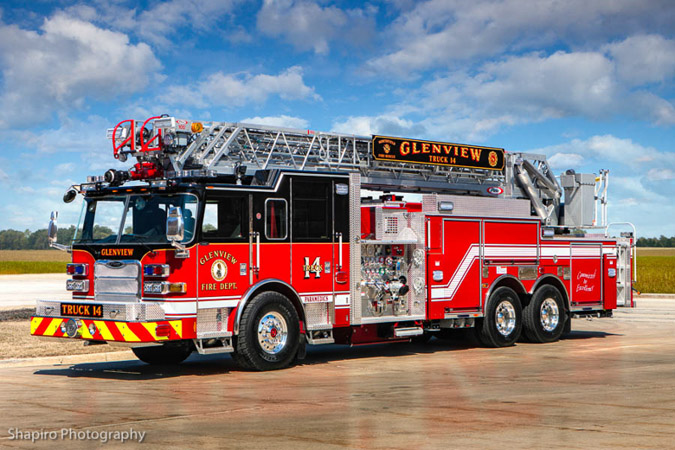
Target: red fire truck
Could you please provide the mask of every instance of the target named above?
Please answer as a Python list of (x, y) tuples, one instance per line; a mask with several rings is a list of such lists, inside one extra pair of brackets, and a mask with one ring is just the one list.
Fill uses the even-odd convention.
[(49, 232), (51, 246), (72, 252), (72, 263), (67, 266), (70, 301), (39, 301), (30, 327), (33, 335), (130, 346), (140, 360), (153, 364), (179, 363), (196, 350), (201, 354), (228, 353), (243, 367), (256, 370), (281, 369), (304, 357), (306, 344), (365, 344), (452, 336), (456, 329), (471, 329), (483, 346), (508, 347), (520, 339), (542, 343), (555, 341), (571, 328), (572, 317), (609, 317), (617, 306), (633, 306), (632, 292), (634, 231), (610, 238), (606, 218), (607, 170), (598, 175), (567, 172), (557, 179), (542, 155), (509, 152), (496, 148), (384, 136), (365, 137), (235, 123), (189, 121), (161, 115), (144, 121), (126, 120), (108, 131), (117, 160), (137, 159), (129, 170), (112, 170), (68, 189), (63, 200), (70, 203), (80, 193), (84, 198), (80, 222), (71, 245), (56, 243), (56, 213), (52, 213)]

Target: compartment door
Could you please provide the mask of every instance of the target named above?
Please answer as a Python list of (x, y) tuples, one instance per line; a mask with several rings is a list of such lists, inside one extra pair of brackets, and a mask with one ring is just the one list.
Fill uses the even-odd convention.
[(602, 246), (599, 244), (571, 244), (571, 267), (570, 294), (572, 306), (587, 306), (602, 305), (603, 294), (602, 291)]
[(480, 252), (481, 232), (481, 220), (453, 220), (445, 219), (442, 223), (442, 232), (440, 246), (431, 248), (428, 253), (427, 285), (429, 286), (429, 319), (442, 319), (446, 313), (454, 313), (464, 310), (476, 310), (480, 308), (481, 256)]

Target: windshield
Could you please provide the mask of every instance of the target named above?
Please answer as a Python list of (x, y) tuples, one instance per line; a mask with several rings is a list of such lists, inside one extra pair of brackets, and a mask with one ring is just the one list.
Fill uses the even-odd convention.
[(154, 243), (164, 244), (168, 243), (166, 236), (166, 222), (167, 212), (170, 207), (176, 206), (181, 208), (185, 229), (183, 243), (191, 241), (194, 235), (195, 225), (198, 205), (196, 196), (187, 194), (163, 195), (132, 194), (128, 195), (91, 199), (86, 199), (84, 218), (78, 233), (75, 243), (85, 244), (98, 243), (103, 244), (126, 243)]

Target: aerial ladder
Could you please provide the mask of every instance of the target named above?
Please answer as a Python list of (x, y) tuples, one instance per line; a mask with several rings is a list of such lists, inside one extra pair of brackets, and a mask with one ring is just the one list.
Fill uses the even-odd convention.
[(502, 170), (488, 170), (480, 168), (381, 160), (373, 156), (373, 137), (229, 122), (196, 122), (158, 115), (143, 122), (130, 120), (122, 122), (108, 130), (108, 136), (113, 142), (115, 158), (122, 161), (134, 156), (139, 161), (129, 173), (114, 170), (107, 173), (105, 180), (111, 183), (122, 183), (129, 179), (234, 176), (239, 184), (245, 175), (253, 175), (256, 183), (267, 184), (276, 170), (324, 172), (358, 172), (361, 176), (361, 185), (364, 189), (418, 193), (461, 194), (466, 195), (529, 199), (534, 212), (546, 226), (561, 225), (559, 212), (563, 191), (544, 155), (524, 153), (504, 153), (504, 166)]

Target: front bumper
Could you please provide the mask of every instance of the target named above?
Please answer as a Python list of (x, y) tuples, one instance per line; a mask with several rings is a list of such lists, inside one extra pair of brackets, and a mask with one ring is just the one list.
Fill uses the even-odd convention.
[(195, 338), (195, 318), (189, 318), (164, 321), (134, 322), (115, 321), (70, 317), (50, 317), (32, 316), (31, 321), (31, 335), (37, 336), (89, 340), (106, 342), (137, 343), (151, 343)]
[[(167, 320), (161, 307), (158, 303), (102, 303), (101, 313), (102, 317), (98, 318), (71, 316), (65, 316), (61, 314), (61, 302), (40, 300), (37, 304), (36, 314), (31, 318), (31, 335), (37, 336), (89, 340), (105, 342), (116, 342), (133, 344), (152, 343), (174, 340), (194, 339), (196, 334), (196, 318), (179, 318)], [(64, 303), (70, 305), (91, 305), (92, 301), (72, 301)]]

